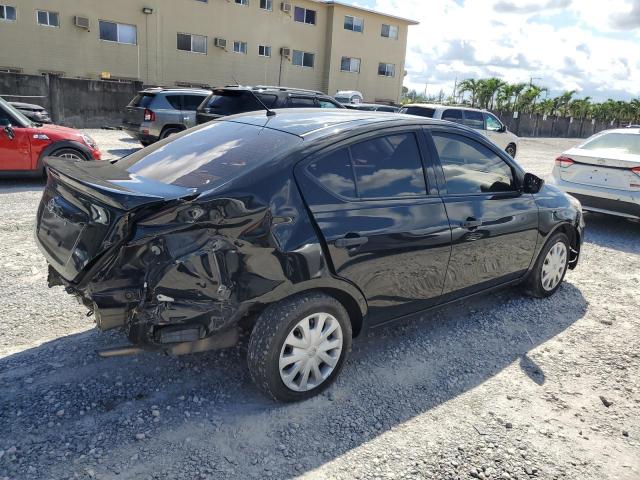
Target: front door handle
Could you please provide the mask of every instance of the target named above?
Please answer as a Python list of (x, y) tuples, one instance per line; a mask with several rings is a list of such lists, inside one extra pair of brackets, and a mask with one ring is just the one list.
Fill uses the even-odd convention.
[(467, 229), (473, 229), (478, 227), (482, 225), (482, 223), (483, 223), (481, 219), (477, 219), (473, 217), (468, 217), (465, 221), (461, 222), (461, 227)]
[(335, 246), (338, 248), (351, 248), (363, 245), (368, 242), (368, 237), (356, 236), (358, 237), (348, 237), (337, 239), (335, 242)]

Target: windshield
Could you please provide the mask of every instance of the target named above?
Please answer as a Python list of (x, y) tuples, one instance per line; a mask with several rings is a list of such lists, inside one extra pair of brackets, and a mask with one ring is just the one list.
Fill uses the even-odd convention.
[(123, 158), (115, 164), (131, 174), (186, 188), (194, 188), (200, 192), (214, 189), (266, 162), (271, 161), (302, 141), (299, 137), (272, 129), (233, 122), (219, 121), (194, 130), (190, 130)]
[(623, 154), (640, 155), (640, 135), (632, 133), (606, 133), (589, 140), (584, 144), (580, 148), (585, 150), (607, 152), (614, 154)]
[(25, 127), (29, 126), (33, 124), (28, 118), (14, 107), (7, 102), (0, 96), (0, 108), (6, 112), (15, 119), (15, 120), (20, 126)]

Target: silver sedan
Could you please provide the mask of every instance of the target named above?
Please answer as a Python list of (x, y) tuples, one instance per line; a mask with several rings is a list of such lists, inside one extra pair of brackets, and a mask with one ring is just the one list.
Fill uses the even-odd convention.
[(580, 200), (584, 210), (598, 212), (630, 218), (640, 219), (640, 128), (623, 128), (600, 132), (576, 147), (566, 151), (556, 159), (551, 181), (561, 189)]

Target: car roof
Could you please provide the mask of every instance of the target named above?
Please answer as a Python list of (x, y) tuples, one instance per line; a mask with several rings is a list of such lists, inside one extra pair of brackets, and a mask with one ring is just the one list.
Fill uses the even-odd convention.
[(229, 91), (250, 91), (264, 93), (264, 92), (275, 93), (289, 93), (319, 96), (327, 97), (329, 96), (319, 91), (298, 88), (275, 86), (259, 85), (255, 86), (251, 86), (229, 85), (231, 86), (218, 87), (214, 88), (212, 92), (213, 93), (226, 90)]
[(612, 133), (629, 134), (633, 135), (636, 134), (640, 134), (640, 127), (626, 127), (624, 128), (610, 129), (601, 131), (596, 134), (597, 135)]
[(212, 90), (198, 88), (178, 87), (154, 87), (152, 88), (148, 88), (138, 92), (140, 94), (151, 94), (149, 93), (158, 94), (166, 93), (199, 94), (203, 94), (208, 95)]
[(40, 109), (44, 110), (44, 107), (40, 106), (41, 105), (32, 104), (20, 102), (7, 102), (9, 103), (13, 106), (17, 108), (23, 108)]
[(457, 109), (469, 111), (475, 111), (484, 112), (488, 111), (484, 109), (479, 109), (465, 106), (455, 105), (432, 104), (420, 103), (414, 103), (410, 104), (406, 104), (402, 106), (402, 108), (407, 107), (415, 107), (437, 109)]
[[(280, 131), (308, 139), (317, 139), (332, 135), (344, 129), (352, 129), (369, 125), (383, 124), (388, 127), (419, 124), (430, 125), (438, 125), (459, 126), (450, 122), (409, 115), (405, 115), (392, 112), (375, 112), (345, 109), (275, 109), (276, 116), (267, 117), (265, 111), (252, 112), (225, 117), (217, 121), (227, 121), (253, 125)], [(460, 126), (472, 132), (476, 132), (468, 127)]]

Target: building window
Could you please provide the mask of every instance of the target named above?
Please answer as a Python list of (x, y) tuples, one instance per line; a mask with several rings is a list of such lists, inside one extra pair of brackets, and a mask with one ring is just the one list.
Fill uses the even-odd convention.
[(309, 24), (316, 25), (316, 11), (295, 6), (294, 19), (296, 22)]
[(180, 50), (189, 52), (207, 54), (207, 37), (205, 36), (181, 33), (177, 33), (177, 49)]
[(378, 74), (378, 75), (382, 76), (393, 77), (395, 76), (395, 66), (394, 64), (386, 63), (379, 63)]
[(45, 11), (41, 11), (36, 11), (37, 19), (37, 24), (44, 26), (59, 27), (59, 15), (57, 12)]
[(133, 25), (121, 24), (113, 22), (99, 20), (99, 39), (107, 41), (133, 45), (137, 44), (137, 27)]
[(236, 53), (246, 54), (247, 52), (247, 42), (238, 41), (234, 41), (233, 50)]
[(259, 54), (259, 56), (267, 57), (271, 57), (271, 54), (272, 50), (271, 46), (261, 45), (259, 45), (259, 50), (258, 48)]
[(349, 16), (345, 16), (344, 23), (344, 29), (349, 30), (356, 32), (363, 32), (363, 26), (364, 22), (363, 18), (359, 17)]
[(313, 68), (315, 63), (315, 54), (297, 50), (293, 50), (292, 61), (293, 65), (305, 67)]
[(394, 39), (398, 40), (398, 34), (399, 30), (398, 26), (392, 25), (382, 24), (381, 35), (383, 37)]
[(341, 71), (345, 72), (360, 73), (360, 66), (361, 60), (358, 58), (342, 57), (341, 62)]
[(249, 5), (249, 0), (235, 0), (235, 3), (240, 5), (247, 6)]
[(4, 5), (0, 5), (0, 21), (16, 21), (16, 9), (14, 6)]
[(260, 0), (260, 8), (264, 10), (271, 11), (273, 10), (273, 0)]

